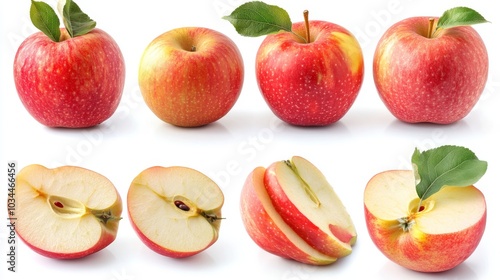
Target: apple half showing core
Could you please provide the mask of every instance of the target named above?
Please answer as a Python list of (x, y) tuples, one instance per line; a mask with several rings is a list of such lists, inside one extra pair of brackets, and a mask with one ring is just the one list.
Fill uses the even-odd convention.
[(445, 186), (441, 190), (420, 203), (420, 199), (416, 193), (414, 173), (410, 170), (385, 171), (376, 175), (368, 182), (364, 194), (364, 204), (366, 223), (370, 237), (383, 254), (396, 263), (412, 270), (423, 272), (438, 272), (452, 269), (467, 259), (477, 247), (482, 237), (486, 223), (486, 203), (483, 194), (474, 186), (463, 187)]
[(15, 214), (12, 218), (16, 218), (16, 231), (18, 236), (32, 249), (43, 256), (60, 259), (72, 259), (84, 257), (101, 250), (113, 242), (116, 237), (122, 209), (122, 201), (119, 194), (113, 184), (105, 177), (93, 171), (78, 167), (66, 166), (50, 169), (40, 165), (34, 164), (25, 167), (17, 174), (15, 199), (17, 204)]
[(134, 229), (144, 244), (154, 251), (162, 255), (177, 258), (188, 257), (203, 251), (215, 243), (218, 238), (221, 221), (221, 211), (224, 201), (224, 196), (218, 185), (207, 176), (196, 170), (186, 167), (175, 166), (169, 167), (154, 166), (142, 171), (132, 182), (129, 189), (127, 198), (130, 220)]
[(246, 230), (254, 242), (263, 249), (273, 254), (307, 264), (322, 265), (331, 264), (339, 258), (349, 255), (356, 240), (357, 235), (350, 217), (342, 203), (322, 173), (312, 163), (301, 157), (296, 156), (288, 161), (279, 161), (272, 164), (267, 168), (261, 167), (255, 168), (247, 178), (241, 193), (240, 204), (241, 213)]

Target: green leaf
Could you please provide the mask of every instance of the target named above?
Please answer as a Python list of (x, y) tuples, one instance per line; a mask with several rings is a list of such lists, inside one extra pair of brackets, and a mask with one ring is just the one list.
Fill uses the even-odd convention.
[(43, 2), (34, 1), (32, 0), (30, 10), (30, 18), (35, 27), (41, 31), (49, 37), (52, 41), (57, 42), (60, 40), (60, 22), (58, 17), (54, 10), (47, 4)]
[(418, 195), (422, 201), (439, 191), (443, 186), (452, 186), (463, 187), (471, 185), (475, 183), (485, 174), (487, 167), (487, 162), (479, 160), (471, 150), (463, 147), (448, 145), (425, 151), (421, 153), (418, 149), (415, 149), (412, 158), (412, 163), (414, 168), (416, 183), (416, 190)]
[(70, 36), (74, 37), (86, 34), (96, 27), (96, 22), (90, 18), (87, 14), (83, 13), (77, 4), (71, 0), (67, 0), (64, 6), (63, 11), (63, 18), (64, 24)]
[(243, 4), (237, 8), (229, 15), (222, 18), (228, 20), (235, 28), (240, 35), (251, 37), (256, 37), (270, 34), (278, 32), (282, 30), (292, 32), (292, 23), (288, 14), (285, 10), (277, 6), (269, 5), (259, 1), (254, 1)]
[(470, 8), (466, 7), (455, 7), (444, 12), (442, 16), (439, 19), (437, 26), (438, 29), (441, 28), (443, 29), (458, 26), (470, 25), (488, 22), (483, 16), (476, 11)]

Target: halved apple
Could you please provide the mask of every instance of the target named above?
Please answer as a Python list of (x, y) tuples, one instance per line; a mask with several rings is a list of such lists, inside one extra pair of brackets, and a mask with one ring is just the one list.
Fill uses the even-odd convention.
[(80, 258), (96, 252), (104, 248), (114, 241), (116, 237), (122, 208), (122, 202), (119, 194), (114, 186), (106, 177), (90, 170), (74, 166), (64, 166), (52, 169), (39, 165), (34, 164), (24, 167), (17, 175), (15, 199), (17, 204), (15, 214), (17, 235), (31, 248), (42, 255), (53, 258), (64, 259)]
[(348, 212), (321, 171), (304, 158), (296, 156), (290, 160), (275, 162), (266, 169), (260, 167), (254, 170), (247, 179), (241, 195), (241, 211), (246, 230), (254, 241), (265, 250), (282, 257), (289, 258), (308, 264), (328, 264), (351, 253), (352, 247), (356, 240), (356, 231)]
[(130, 186), (127, 197), (129, 214), (132, 225), (139, 237), (149, 248), (158, 253), (166, 256), (178, 258), (192, 256), (206, 249), (217, 241), (221, 222), (221, 211), (224, 201), (223, 193), (215, 182), (199, 171), (186, 167), (176, 166), (168, 167), (154, 166), (143, 171), (135, 177)]
[(486, 204), (482, 192), (473, 186), (463, 187), (445, 186), (438, 192), (426, 199), (421, 203), (415, 189), (415, 178), (412, 170), (392, 170), (376, 174), (367, 184), (364, 194), (364, 205), (367, 228), (371, 238), (383, 254), (396, 263), (413, 270), (424, 272), (436, 272), (448, 270), (463, 262), (473, 253), (480, 241), (484, 231), (486, 222)]

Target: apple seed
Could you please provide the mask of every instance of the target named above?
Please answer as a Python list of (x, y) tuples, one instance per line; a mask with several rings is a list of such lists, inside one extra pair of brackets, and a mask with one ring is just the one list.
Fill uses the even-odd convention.
[(190, 207), (183, 202), (179, 200), (175, 200), (174, 202), (175, 206), (181, 210), (186, 211), (190, 211)]

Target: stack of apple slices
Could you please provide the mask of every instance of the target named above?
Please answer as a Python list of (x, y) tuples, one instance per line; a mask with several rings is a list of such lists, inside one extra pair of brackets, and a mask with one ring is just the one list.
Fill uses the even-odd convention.
[(291, 160), (274, 162), (267, 168), (257, 166), (248, 177), (241, 192), (241, 212), (244, 225), (248, 233), (255, 243), (265, 250), (273, 254), (308, 264), (321, 265), (331, 264), (339, 258), (349, 255), (356, 240), (357, 234), (352, 221), (346, 209), (321, 171), (310, 162), (300, 156), (294, 156)]
[(64, 166), (53, 169), (49, 169), (43, 166), (34, 164), (25, 167), (17, 174), (16, 200), (17, 206), (13, 218), (17, 218), (16, 231), (23, 241), (36, 252), (48, 257), (62, 259), (70, 259), (83, 257), (103, 249), (115, 240), (122, 209), (122, 201), (114, 185), (105, 177), (95, 172), (83, 168), (71, 166)]
[(218, 238), (221, 221), (221, 211), (224, 201), (224, 196), (217, 184), (201, 172), (190, 168), (178, 166), (166, 167), (156, 166), (146, 169), (136, 176), (130, 186), (127, 197), (129, 214), (132, 225), (141, 240), (152, 250), (163, 255), (176, 258), (187, 257), (197, 254), (214, 244)]

